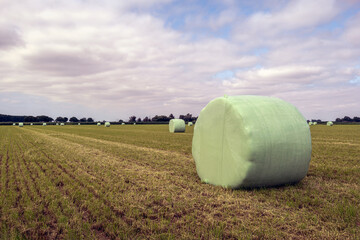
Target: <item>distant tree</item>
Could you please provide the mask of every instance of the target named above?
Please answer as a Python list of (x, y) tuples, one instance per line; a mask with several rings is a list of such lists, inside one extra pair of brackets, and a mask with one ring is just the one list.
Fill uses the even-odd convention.
[(339, 122), (341, 122), (343, 120), (339, 118), (335, 118), (337, 119), (334, 121)]
[(64, 122), (67, 122), (68, 120), (68, 118), (66, 117), (64, 117)]
[(92, 122), (90, 123), (94, 122), (93, 118), (89, 118), (88, 117), (87, 122)]
[(137, 120), (137, 122), (141, 122), (143, 120), (139, 117)]
[(146, 116), (143, 120), (143, 122), (150, 122), (150, 121), (149, 117)]
[(117, 122), (121, 123), (125, 122), (121, 119)]
[(79, 122), (79, 121), (76, 117), (72, 117), (68, 120), (71, 122)]
[(169, 119), (174, 119), (175, 118), (173, 114), (172, 113), (169, 115)]
[(64, 121), (63, 117), (60, 117), (60, 116), (56, 118), (55, 121), (58, 122), (63, 122)]
[(81, 122), (86, 122), (87, 119), (84, 117), (85, 118), (81, 118), (80, 121)]
[(152, 121), (155, 122), (166, 122), (170, 121), (170, 118), (164, 115), (159, 115), (161, 116), (157, 115), (154, 115), (156, 116), (152, 118)]
[(345, 116), (343, 119), (343, 121), (350, 122), (353, 120), (348, 116)]
[(355, 116), (353, 119), (354, 122), (360, 122), (360, 117)]
[(135, 122), (136, 120), (136, 116), (133, 116), (129, 117), (129, 122)]
[(37, 122), (37, 118), (33, 116), (27, 116), (24, 118), (24, 122)]
[(43, 115), (35, 117), (37, 118), (39, 122), (52, 122), (53, 120), (53, 118)]

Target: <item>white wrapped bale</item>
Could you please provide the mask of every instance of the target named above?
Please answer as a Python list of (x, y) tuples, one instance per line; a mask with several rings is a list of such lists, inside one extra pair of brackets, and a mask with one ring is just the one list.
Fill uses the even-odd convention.
[(313, 122), (313, 125), (317, 125), (317, 122)]
[(30, 123), (31, 127), (33, 124), (34, 123)]
[(46, 126), (48, 124), (44, 123), (43, 122), (43, 126)]
[(60, 123), (60, 126), (64, 126), (65, 124), (64, 123)]
[(17, 125), (15, 124), (17, 123), (13, 123), (13, 126)]
[(23, 123), (21, 121), (19, 124), (19, 127), (23, 127)]
[(121, 123), (121, 125), (125, 125), (125, 123)]
[(171, 119), (169, 123), (169, 132), (173, 133), (178, 132), (185, 132), (185, 121), (182, 119)]
[(136, 125), (136, 123), (133, 123), (133, 125)]
[(309, 122), (308, 124), (309, 126), (313, 125), (313, 122)]
[(110, 127), (110, 122), (106, 122), (105, 125), (105, 127)]
[(327, 126), (333, 126), (333, 122), (332, 121), (328, 121), (327, 124)]
[(79, 122), (78, 125), (81, 125)]
[(188, 126), (193, 126), (193, 123), (192, 122), (188, 122)]
[(234, 97), (220, 97), (210, 102), (201, 112), (194, 128), (192, 147), (192, 152), (196, 165), (197, 172), (202, 181), (212, 184), (232, 188), (273, 186), (298, 182), (306, 176), (311, 156), (311, 139), (309, 127), (300, 112), (292, 105), (282, 100), (275, 98), (256, 96), (236, 96)]
[(101, 123), (97, 123), (97, 126), (101, 126)]

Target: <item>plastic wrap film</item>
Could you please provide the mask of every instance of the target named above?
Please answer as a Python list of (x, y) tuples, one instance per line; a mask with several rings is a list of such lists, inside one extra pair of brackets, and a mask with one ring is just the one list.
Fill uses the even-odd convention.
[(195, 125), (192, 146), (192, 152), (198, 175), (203, 182), (230, 188), (275, 186), (285, 184), (298, 182), (306, 176), (311, 158), (311, 139), (309, 126), (300, 112), (292, 105), (280, 99), (268, 97), (254, 96), (239, 96), (229, 97), (225, 96), (213, 100), (202, 110)]
[(19, 127), (23, 127), (23, 123), (21, 121), (19, 124)]
[(178, 132), (185, 132), (185, 121), (182, 119), (171, 119), (169, 123), (169, 132), (173, 133)]
[(44, 123), (43, 122), (43, 126), (46, 126), (48, 124)]
[(193, 126), (193, 123), (192, 122), (188, 122), (188, 126)]
[(97, 123), (97, 126), (101, 126), (101, 123)]
[(105, 122), (105, 127), (110, 127), (110, 122)]
[(329, 126), (333, 126), (333, 122), (332, 121), (328, 121), (326, 125)]

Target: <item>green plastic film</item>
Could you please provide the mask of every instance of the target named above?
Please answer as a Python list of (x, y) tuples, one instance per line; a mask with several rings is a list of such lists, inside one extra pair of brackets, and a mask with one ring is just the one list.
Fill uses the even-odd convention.
[(23, 127), (23, 123), (21, 121), (19, 124), (19, 127)]
[(328, 121), (327, 124), (327, 126), (333, 126), (333, 122), (332, 121)]
[(173, 133), (178, 132), (185, 132), (185, 121), (182, 119), (171, 119), (169, 123), (169, 132)]
[(97, 126), (101, 126), (101, 123), (97, 123)]
[(110, 122), (106, 122), (105, 125), (105, 127), (110, 127)]
[(233, 97), (221, 97), (213, 100), (202, 110), (195, 125), (192, 146), (192, 152), (196, 165), (197, 172), (201, 180), (208, 183), (236, 189), (243, 187), (254, 187), (273, 186), (298, 182), (306, 176), (311, 158), (311, 139), (309, 127), (305, 119), (295, 107), (285, 101), (275, 98), (256, 96), (235, 96)]
[(317, 125), (317, 122), (313, 122), (312, 125)]
[(60, 126), (64, 126), (65, 124), (64, 123), (60, 123)]
[(15, 124), (17, 123), (13, 123), (13, 126), (17, 125)]
[(44, 123), (43, 122), (43, 126), (46, 126), (48, 124)]
[(30, 123), (31, 127), (33, 124), (34, 123)]
[(121, 125), (125, 125), (125, 123), (121, 123)]
[(188, 122), (188, 126), (193, 126), (193, 123), (192, 122)]
[(309, 126), (313, 125), (313, 122), (309, 122), (308, 124)]

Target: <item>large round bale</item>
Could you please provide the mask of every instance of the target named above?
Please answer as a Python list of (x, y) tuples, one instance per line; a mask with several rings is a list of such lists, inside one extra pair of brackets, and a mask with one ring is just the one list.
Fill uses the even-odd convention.
[(17, 125), (15, 124), (17, 123), (13, 123), (13, 126)]
[(106, 122), (105, 125), (105, 127), (110, 127), (110, 122)]
[(23, 127), (24, 124), (21, 122), (19, 123), (19, 127)]
[(101, 126), (101, 123), (97, 123), (97, 126)]
[(125, 123), (121, 123), (121, 125), (125, 125)]
[(60, 126), (64, 126), (65, 124), (64, 123), (60, 123)]
[(313, 125), (313, 122), (309, 122), (308, 124), (309, 126)]
[(329, 126), (333, 126), (333, 122), (332, 121), (328, 121), (326, 125)]
[(317, 122), (313, 122), (312, 126), (313, 125), (317, 125)]
[(192, 122), (188, 122), (188, 126), (193, 126), (193, 123)]
[(180, 132), (185, 132), (185, 121), (182, 119), (171, 119), (169, 123), (169, 130), (171, 133)]
[(239, 96), (229, 97), (225, 96), (213, 100), (202, 110), (195, 125), (192, 146), (192, 152), (196, 165), (197, 172), (202, 181), (208, 183), (236, 189), (240, 188), (274, 186), (298, 182), (306, 176), (311, 158), (311, 139), (309, 127), (301, 113), (292, 105), (280, 99), (260, 96)]
[(79, 122), (78, 125), (81, 125)]
[(48, 124), (44, 123), (43, 122), (43, 126), (46, 126)]
[(30, 123), (31, 127), (33, 124), (34, 123)]

